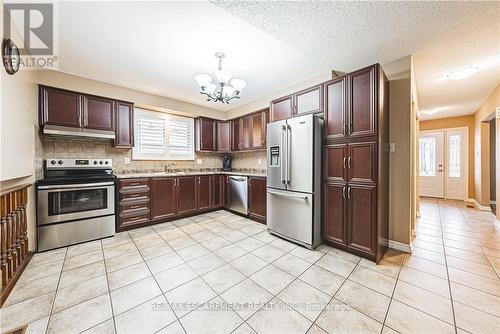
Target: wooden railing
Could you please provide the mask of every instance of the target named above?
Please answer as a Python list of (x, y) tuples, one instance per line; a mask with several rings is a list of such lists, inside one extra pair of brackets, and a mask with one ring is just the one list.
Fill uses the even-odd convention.
[(28, 247), (27, 222), (27, 216), (28, 190), (29, 184), (20, 186), (0, 192), (0, 215), (1, 219), (0, 226), (0, 259), (1, 281), (1, 306), (3, 304), (30, 258), (31, 254)]

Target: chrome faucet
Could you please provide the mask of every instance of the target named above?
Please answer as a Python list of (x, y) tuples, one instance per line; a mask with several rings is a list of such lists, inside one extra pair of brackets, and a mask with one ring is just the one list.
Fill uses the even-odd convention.
[(173, 162), (167, 162), (164, 167), (164, 171), (167, 172), (169, 171), (170, 167), (177, 165)]

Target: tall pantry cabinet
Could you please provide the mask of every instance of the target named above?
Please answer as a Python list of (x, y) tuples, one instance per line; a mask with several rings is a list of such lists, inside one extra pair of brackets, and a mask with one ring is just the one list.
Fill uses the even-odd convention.
[(341, 77), (330, 80), (324, 84), (324, 110), (325, 126), (324, 130), (323, 181), (324, 210), (323, 239), (334, 246), (379, 262), (386, 250), (388, 238), (388, 193), (389, 159), (388, 153), (389, 137), (389, 83), (380, 65), (376, 64)]

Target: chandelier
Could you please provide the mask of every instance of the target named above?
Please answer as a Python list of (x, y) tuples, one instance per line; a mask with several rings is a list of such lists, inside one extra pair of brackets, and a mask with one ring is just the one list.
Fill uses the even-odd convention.
[(240, 98), (239, 94), (246, 85), (246, 81), (239, 79), (232, 79), (232, 73), (222, 69), (222, 62), (226, 55), (222, 52), (216, 52), (214, 57), (218, 58), (219, 64), (218, 69), (215, 73), (216, 81), (214, 84), (212, 81), (212, 76), (205, 74), (199, 74), (195, 76), (195, 79), (199, 85), (201, 90), (200, 93), (207, 96), (207, 101), (220, 102), (228, 104), (230, 100)]

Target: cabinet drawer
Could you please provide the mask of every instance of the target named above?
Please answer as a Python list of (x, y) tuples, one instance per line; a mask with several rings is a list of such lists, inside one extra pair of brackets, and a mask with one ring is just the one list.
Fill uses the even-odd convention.
[[(132, 194), (133, 195), (147, 196), (149, 192), (150, 188), (148, 185), (139, 185), (137, 186), (130, 186), (124, 187), (119, 190), (119, 192), (122, 196), (122, 198), (126, 197), (130, 198)], [(135, 196), (138, 197), (140, 196)]]
[(145, 203), (122, 205), (120, 202), (120, 209), (119, 207), (120, 215), (124, 214), (125, 215), (132, 214), (136, 212), (141, 212), (141, 213), (145, 212), (149, 212), (149, 201)]
[(120, 213), (119, 215), (121, 219), (127, 219), (131, 217), (135, 217), (145, 215), (147, 215), (149, 220), (149, 213), (150, 211), (149, 206), (141, 206), (139, 207), (134, 209), (122, 210), (120, 207)]
[(140, 178), (142, 179), (120, 179), (119, 182), (119, 186), (120, 188), (138, 186), (148, 186), (149, 184), (149, 179), (145, 178)]
[(120, 221), (120, 226), (133, 225), (138, 224), (145, 223), (149, 222), (149, 215), (147, 214), (143, 214), (145, 215), (141, 215), (132, 217), (121, 218)]

